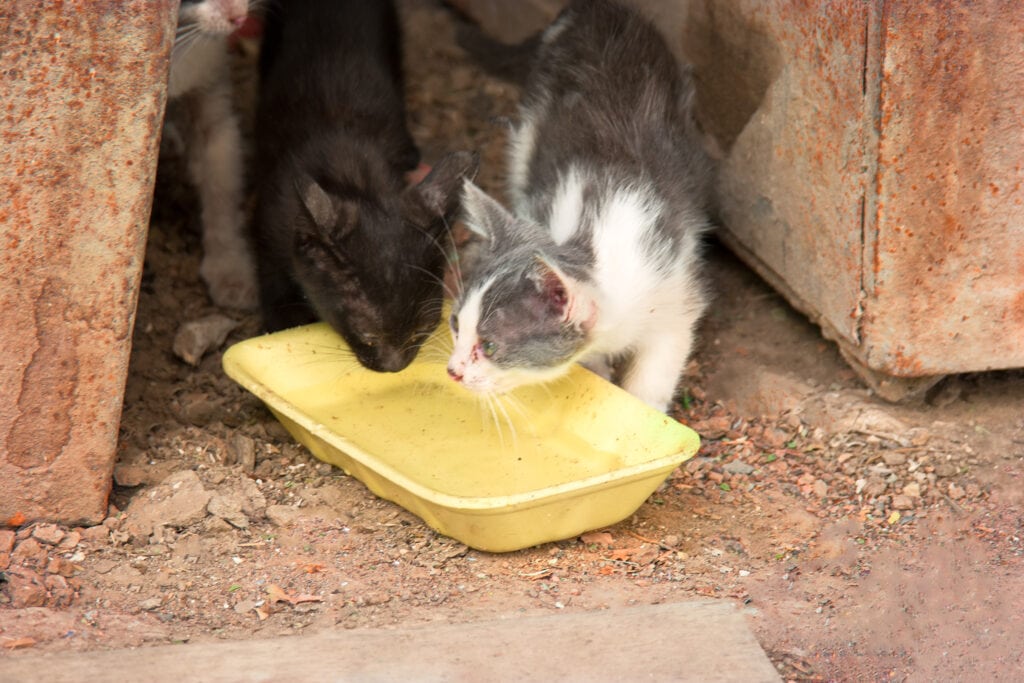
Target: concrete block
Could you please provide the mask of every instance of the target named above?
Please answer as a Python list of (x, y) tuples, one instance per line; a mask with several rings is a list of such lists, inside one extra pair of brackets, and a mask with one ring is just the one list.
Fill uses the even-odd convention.
[(200, 680), (209, 683), (340, 681), (382, 682), (506, 681), (527, 682), (669, 681), (677, 683), (776, 683), (782, 680), (735, 607), (727, 602), (701, 601), (460, 623), (372, 630), (327, 630), (314, 634), (247, 641), (183, 644), (98, 652), (17, 656), (0, 660), (0, 679), (7, 681), (45, 680), (49, 683), (145, 681), (158, 683)]

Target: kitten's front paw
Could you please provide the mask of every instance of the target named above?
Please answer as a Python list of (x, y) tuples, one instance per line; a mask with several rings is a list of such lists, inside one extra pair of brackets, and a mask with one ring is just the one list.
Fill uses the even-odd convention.
[(608, 381), (612, 380), (613, 373), (614, 369), (605, 356), (602, 355), (586, 358), (580, 361), (580, 365)]
[(247, 259), (218, 259), (204, 258), (200, 268), (200, 274), (207, 286), (210, 297), (215, 304), (222, 307), (246, 310), (252, 310), (258, 306), (258, 288), (254, 265)]

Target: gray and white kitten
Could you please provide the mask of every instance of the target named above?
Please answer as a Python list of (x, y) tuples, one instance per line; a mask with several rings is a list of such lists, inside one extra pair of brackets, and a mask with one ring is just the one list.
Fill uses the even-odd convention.
[(187, 156), (189, 173), (200, 200), (203, 249), (200, 273), (215, 304), (233, 308), (254, 308), (258, 298), (255, 263), (246, 237), (245, 217), (242, 210), (244, 187), (243, 151), (237, 117), (234, 108), (226, 38), (246, 21), (249, 9), (248, 0), (183, 0), (179, 8), (177, 32), (172, 54), (167, 97), (180, 103), (188, 118), (187, 124), (180, 128)]
[(448, 375), (468, 389), (483, 393), (502, 393), (524, 384), (547, 381), (563, 375), (574, 362), (581, 362), (608, 377), (621, 361), (620, 386), (658, 410), (667, 411), (692, 349), (696, 325), (707, 303), (699, 271), (699, 244), (706, 227), (713, 168), (693, 118), (694, 85), (690, 73), (681, 70), (657, 31), (635, 11), (610, 0), (575, 0), (542, 36), (520, 106), (519, 122), (511, 138), (509, 161), (511, 212), (468, 181), (463, 190), (464, 219), (478, 240), (464, 253), (469, 273), (450, 316), (455, 345), (448, 364)]

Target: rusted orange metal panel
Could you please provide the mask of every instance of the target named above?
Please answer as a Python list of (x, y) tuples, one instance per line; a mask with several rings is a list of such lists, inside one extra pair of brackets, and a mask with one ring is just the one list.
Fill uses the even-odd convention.
[(736, 251), (838, 342), (849, 359), (876, 387), (887, 378), (913, 378), (998, 368), (1024, 367), (1024, 11), (1012, 0), (905, 2), (760, 2), (753, 0), (680, 0), (680, 45), (697, 68), (704, 121), (726, 152), (720, 186), (723, 237)]
[(173, 38), (177, 2), (151, 2), (6, 0), (0, 6), (0, 312), (0, 523), (18, 517), (92, 523), (105, 517), (153, 186), (170, 46)]
[(920, 3), (887, 2), (882, 16), (882, 58), (877, 163), (872, 190), (878, 198), (873, 218), (874, 252), (867, 271), (869, 302), (864, 314), (862, 355), (867, 365), (895, 375), (913, 376), (1024, 366), (1024, 62), (1024, 8), (1014, 0), (969, 3), (949, 1)]
[(865, 33), (871, 19), (870, 5), (860, 2), (802, 3), (750, 0), (704, 0), (689, 3), (682, 40), (683, 50), (697, 68), (703, 122), (727, 151), (720, 179), (721, 215), (727, 241), (763, 273), (782, 286), (799, 307), (828, 324), (850, 341), (857, 339), (861, 293), (862, 245), (861, 224), (866, 140), (864, 83)]

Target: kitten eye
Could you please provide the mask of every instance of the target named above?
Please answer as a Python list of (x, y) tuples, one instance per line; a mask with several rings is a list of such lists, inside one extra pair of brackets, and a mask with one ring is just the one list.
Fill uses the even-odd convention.
[(481, 351), (485, 357), (489, 358), (493, 356), (497, 348), (497, 344), (492, 341), (481, 341), (479, 345)]
[(363, 336), (358, 339), (365, 346), (371, 348), (375, 346), (377, 342), (377, 338), (370, 336)]
[(453, 332), (457, 334), (458, 332), (458, 319), (457, 315), (452, 313), (449, 318), (449, 324)]

